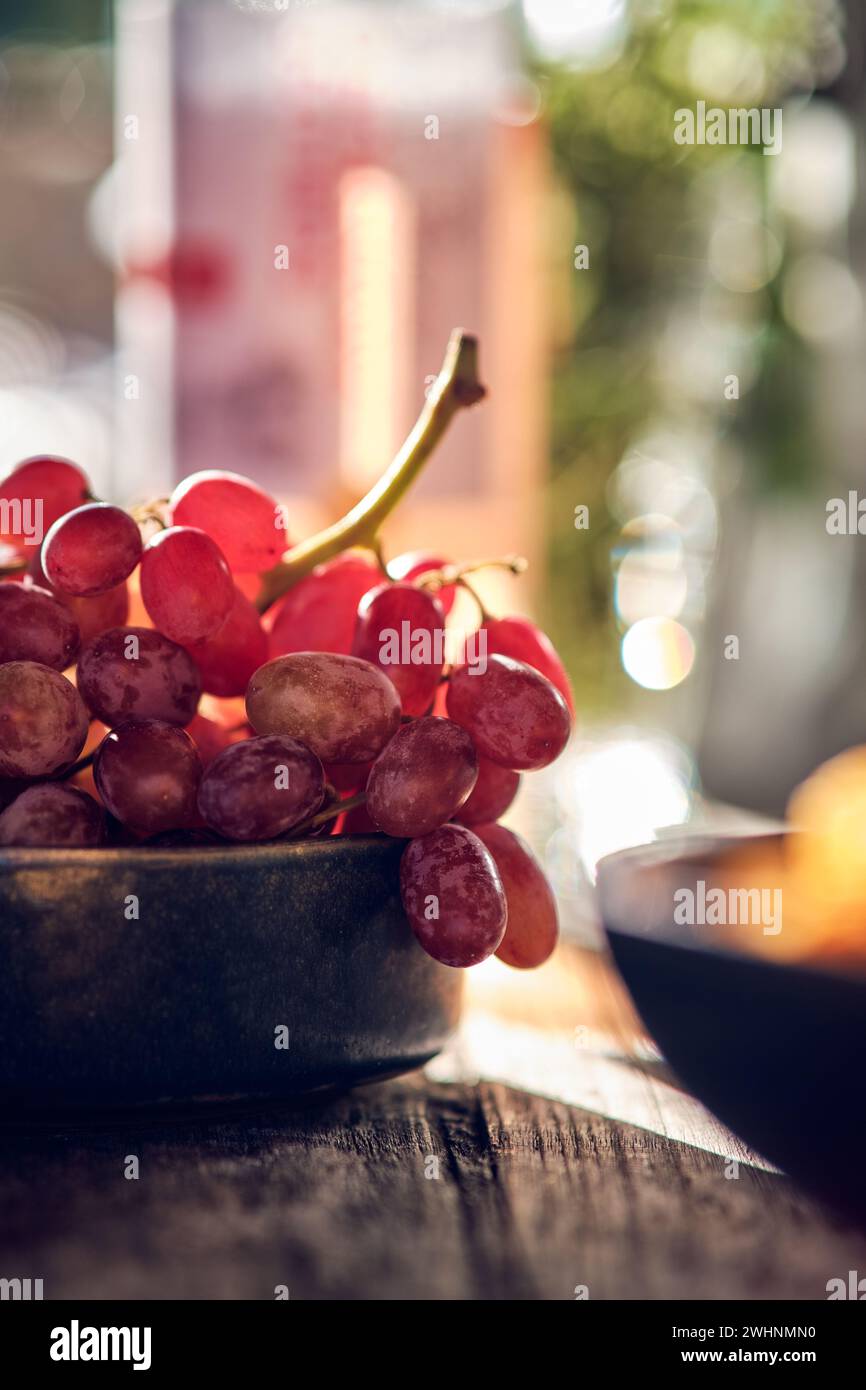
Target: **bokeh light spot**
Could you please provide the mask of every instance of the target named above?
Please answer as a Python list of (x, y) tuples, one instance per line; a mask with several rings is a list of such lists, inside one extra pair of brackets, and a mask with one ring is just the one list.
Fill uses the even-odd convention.
[(621, 656), (623, 667), (632, 680), (645, 688), (655, 690), (668, 690), (681, 683), (690, 674), (695, 658), (694, 643), (687, 629), (675, 620), (664, 617), (652, 617), (639, 620), (630, 627), (622, 639)]

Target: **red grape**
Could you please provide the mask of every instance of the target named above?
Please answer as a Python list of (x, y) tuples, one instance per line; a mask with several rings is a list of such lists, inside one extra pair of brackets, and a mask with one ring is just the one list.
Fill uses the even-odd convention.
[(470, 826), (498, 820), (513, 802), (520, 784), (520, 774), (497, 764), (484, 757), (480, 757), (478, 778), (472, 793), (460, 809), (456, 818), (464, 825)]
[(295, 738), (272, 735), (250, 739), (227, 748), (214, 759), (202, 778), (198, 796), (199, 811), (207, 824), (227, 838), (239, 841), (271, 840), (297, 825), (320, 808), (325, 796), (324, 773), (319, 759)]
[(325, 765), (325, 773), (327, 781), (333, 785), (337, 791), (343, 794), (353, 794), (363, 789), (366, 785), (370, 770), (373, 764), (369, 762), (360, 764), (329, 763)]
[(475, 833), (483, 842), (493, 856), (504, 887), (508, 910), (508, 919), (505, 935), (495, 954), (508, 965), (522, 969), (535, 968), (547, 960), (555, 948), (558, 936), (558, 916), (555, 898), (543, 870), (526, 843), (511, 831), (499, 825), (489, 824), (475, 826)]
[(507, 909), (503, 885), (492, 856), (472, 831), (454, 824), (442, 826), (422, 838), (412, 840), (403, 852), (400, 869), (400, 882), (402, 903), (413, 931), (424, 950), (436, 960), (453, 967), (467, 967), (478, 963), (493, 953), (501, 942), (506, 927)]
[(61, 671), (74, 662), (79, 645), (79, 628), (66, 607), (45, 590), (29, 585), (8, 582), (0, 584), (0, 663), (11, 661), (35, 661)]
[(478, 775), (478, 761), (470, 736), (447, 718), (422, 717), (400, 727), (374, 764), (367, 783), (367, 811), (378, 828), (395, 837), (415, 837), (425, 835), (450, 819), (470, 795)]
[(57, 594), (58, 599), (65, 604), (77, 622), (80, 630), (82, 645), (109, 628), (123, 625), (126, 621), (129, 609), (129, 596), (127, 586), (124, 582), (94, 598), (78, 598)]
[(234, 473), (208, 470), (192, 474), (178, 485), (169, 501), (173, 525), (197, 528), (206, 533), (219, 547), (231, 568), (239, 573), (262, 572), (274, 566), (289, 546), (281, 509), (275, 500), (250, 480)]
[(111, 727), (129, 718), (154, 719), (182, 726), (188, 724), (195, 714), (201, 691), (201, 679), (196, 664), (184, 648), (152, 629), (137, 627), (118, 627), (102, 633), (83, 648), (78, 661), (77, 680), (79, 692), (93, 715)]
[(0, 484), (0, 542), (5, 542), (21, 553), (25, 553), (30, 545), (41, 544), (46, 533), (58, 518), (87, 501), (89, 494), (88, 480), (79, 468), (67, 460), (50, 456), (38, 456), (23, 461)]
[[(437, 554), (420, 551), (412, 551), (398, 556), (387, 563), (388, 576), (394, 580), (412, 583), (419, 577), (428, 572), (441, 570), (451, 563)], [(456, 586), (452, 584), (435, 590), (435, 596), (440, 605), (445, 616), (451, 611), (456, 597)]]
[(28, 577), (25, 581), (50, 592), (71, 613), (79, 628), (81, 646), (110, 627), (122, 626), (126, 621), (129, 609), (129, 592), (125, 581), (97, 596), (89, 598), (79, 598), (53, 589), (44, 572), (41, 562), (41, 552), (36, 551), (28, 566)]
[(0, 816), (0, 845), (42, 847), (86, 848), (99, 845), (105, 837), (105, 818), (103, 810), (92, 797), (77, 788), (60, 783), (46, 783), (27, 788)]
[(571, 722), (567, 706), (561, 694), (545, 677), (524, 663), (499, 655), (488, 656), (484, 672), (465, 666), (455, 668), (450, 678), (447, 703), (449, 717), (469, 731), (479, 753), (502, 766), (516, 770), (528, 770), (542, 768), (555, 760), (563, 750), (570, 734)]
[(156, 720), (136, 719), (124, 723), (107, 735), (95, 754), (94, 769), (96, 787), (106, 807), (116, 819), (139, 835), (148, 836), (189, 826), (196, 815), (196, 796), (201, 775), (201, 764), (193, 740), (177, 726)]
[(515, 616), (489, 620), (481, 626), (487, 632), (487, 653), (500, 654), (525, 663), (544, 675), (561, 693), (573, 718), (575, 711), (573, 692), (568, 676), (552, 643), (545, 633), (524, 617)]
[(45, 665), (29, 661), (13, 661), (0, 665), (0, 777), (33, 778), (47, 776), (64, 768), (75, 760), (84, 744), (88, 730), (88, 715), (83, 702), (74, 685), (57, 671)]
[(227, 618), (214, 636), (187, 648), (201, 673), (203, 690), (220, 697), (231, 697), (243, 695), (253, 673), (268, 660), (268, 640), (256, 608), (239, 589), (235, 586), (233, 606)]
[(256, 600), (261, 589), (261, 575), (251, 573), (247, 574), (239, 573), (233, 573), (233, 576), (236, 588), (247, 598), (252, 602)]
[(350, 550), (319, 566), (293, 586), (270, 614), (270, 653), (272, 657), (299, 651), (326, 651), (347, 654), (351, 652), (357, 618), (358, 605), (362, 597), (382, 579), (381, 570), (366, 553)]
[(246, 699), (247, 716), (255, 731), (261, 734), (280, 733), (296, 738), (308, 746), (323, 762), (366, 763), (377, 755), (395, 732), (400, 720), (400, 701), (390, 680), (376, 666), (351, 656), (334, 653), (304, 652), (280, 656), (260, 668), (250, 681)]
[(186, 731), (194, 741), (203, 765), (206, 769), (221, 751), (226, 748), (249, 737), (252, 731), (245, 725), (245, 730), (235, 730), (197, 712), (192, 720), (186, 727)]
[(129, 576), (141, 558), (142, 544), (139, 528), (133, 519), (122, 509), (103, 503), (91, 503), (67, 514), (56, 521), (47, 534), (42, 551), (42, 567), (51, 586), (62, 593), (78, 597), (94, 597), (116, 587)]
[(186, 527), (172, 527), (156, 534), (145, 547), (141, 562), (141, 596), (148, 614), (156, 627), (172, 640), (186, 646), (214, 636), (228, 617), (234, 602), (235, 589), (225, 557), (210, 537), (200, 530)]
[(377, 665), (386, 672), (400, 695), (403, 713), (409, 715), (423, 714), (430, 706), (444, 666), (444, 615), (438, 602), (426, 591), (405, 583), (385, 583), (368, 592), (361, 601), (352, 649), (353, 654)]
[(447, 710), (447, 699), (448, 681), (441, 681), (437, 688), (429, 713), (436, 716), (443, 717), (448, 717)]

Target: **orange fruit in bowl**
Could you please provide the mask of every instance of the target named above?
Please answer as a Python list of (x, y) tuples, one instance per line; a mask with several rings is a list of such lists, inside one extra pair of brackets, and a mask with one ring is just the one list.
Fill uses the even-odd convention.
[(855, 746), (823, 763), (793, 792), (788, 807), (788, 817), (795, 834), (790, 837), (787, 851), (786, 904), (790, 942), (798, 954), (828, 963), (866, 963), (866, 746)]
[(866, 745), (850, 749), (824, 763), (795, 790), (789, 802), (788, 817), (795, 829), (804, 833), (792, 847), (792, 871), (808, 893), (818, 892), (827, 905), (861, 905), (866, 911)]

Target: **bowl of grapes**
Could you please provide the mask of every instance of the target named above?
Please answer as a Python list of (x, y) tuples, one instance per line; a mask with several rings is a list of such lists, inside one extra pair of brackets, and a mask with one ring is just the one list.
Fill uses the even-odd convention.
[[(522, 570), (519, 556), (458, 563), (430, 549), (386, 557), (380, 529), (429, 459), (455, 415), (483, 400), (476, 340), (457, 329), (414, 429), (374, 487), (333, 526), (296, 540), (283, 504), (241, 473), (202, 471), (180, 480), (171, 495), (124, 507), (97, 497), (78, 462), (48, 454), (22, 460), (0, 484), (0, 1097), (4, 1115), (283, 1097), (373, 1080), (419, 1066), (443, 1048), (459, 1022), (463, 971), (494, 955), (517, 970), (540, 966), (557, 944), (557, 907), (540, 865), (523, 839), (501, 822), (525, 777), (555, 761), (570, 738), (574, 708), (568, 678), (549, 638), (525, 616), (488, 613), (473, 583), (485, 564)], [(475, 616), (458, 632), (450, 616), (457, 599)]]

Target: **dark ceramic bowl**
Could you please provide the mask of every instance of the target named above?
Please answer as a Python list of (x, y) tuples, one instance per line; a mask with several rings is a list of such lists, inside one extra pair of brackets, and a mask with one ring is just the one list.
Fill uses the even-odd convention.
[(41, 1108), (123, 1106), (197, 1100), (282, 1096), (367, 1081), (417, 1067), (440, 1049), (458, 1020), (463, 975), (433, 961), (418, 945), (402, 912), (397, 879), (403, 843), (382, 837), (354, 837), (283, 844), (184, 849), (0, 850), (0, 1102), (4, 1115)]
[[(615, 960), (647, 1029), (687, 1088), (748, 1144), (826, 1200), (862, 1222), (866, 1219), (863, 1149), (866, 1116), (866, 979), (780, 962), (707, 942), (707, 929), (674, 924), (673, 889), (710, 882), (721, 858), (743, 843), (738, 840), (694, 840), (654, 844), (608, 857), (599, 864), (598, 891), (602, 915)], [(762, 837), (769, 849), (779, 849), (779, 837)]]

